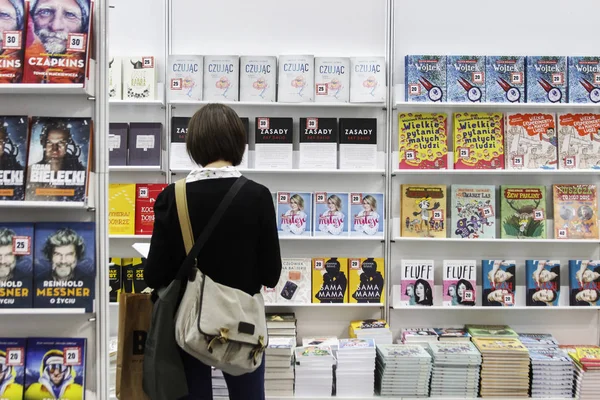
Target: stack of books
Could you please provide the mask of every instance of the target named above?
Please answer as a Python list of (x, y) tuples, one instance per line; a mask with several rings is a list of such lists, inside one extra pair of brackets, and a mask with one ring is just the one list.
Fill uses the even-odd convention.
[(322, 337), (314, 337), (302, 338), (302, 346), (308, 347), (311, 346), (319, 346), (317, 347), (324, 346), (329, 347), (332, 351), (333, 355), (336, 356), (338, 349), (339, 345), (339, 341), (337, 337), (333, 336), (326, 336)]
[(295, 392), (295, 397), (328, 397), (332, 395), (333, 389), (333, 367), (335, 363), (335, 358), (330, 347), (326, 346), (304, 346), (295, 348), (295, 363), (296, 367), (295, 371), (296, 375)]
[(375, 390), (378, 395), (382, 396), (405, 397), (427, 397), (429, 393), (429, 386), (432, 366), (431, 361), (431, 356), (422, 345), (416, 344), (403, 344), (381, 345), (377, 344), (377, 350), (375, 380)]
[(336, 384), (336, 395), (339, 397), (368, 397), (373, 396), (376, 349), (374, 339), (341, 339), (339, 342), (339, 349), (337, 355)]
[(265, 391), (267, 396), (272, 396), (276, 397), (283, 396), (293, 396), (294, 388), (294, 369), (292, 363), (293, 353), (295, 346), (295, 338), (287, 337), (273, 337), (269, 339), (268, 346), (265, 351), (266, 358), (265, 359)]
[(409, 344), (410, 343), (434, 343), (438, 342), (438, 335), (433, 328), (407, 328), (402, 330), (401, 343)]
[(229, 395), (228, 388), (223, 375), (222, 371), (218, 370), (211, 366), (212, 381), (213, 393), (213, 399), (218, 400), (224, 400), (229, 399)]
[(278, 337), (292, 338), (296, 341), (296, 319), (294, 313), (282, 313), (280, 314), (267, 314), (267, 329), (269, 338)]
[(466, 329), (462, 328), (434, 328), (434, 329), (438, 336), (438, 341), (442, 342), (471, 342), (471, 336)]
[(559, 346), (565, 349), (573, 360), (575, 365), (574, 398), (582, 400), (588, 400), (597, 399), (600, 391), (600, 348), (597, 346)]
[(370, 338), (375, 341), (376, 345), (385, 344), (393, 344), (393, 338), (392, 333), (388, 324), (385, 320), (379, 319), (381, 320), (368, 320), (352, 321), (349, 327), (349, 334), (350, 338), (354, 338), (365, 339)]
[(430, 396), (470, 398), (477, 397), (479, 389), (480, 369), (482, 361), (480, 353), (472, 343), (461, 343), (439, 342), (429, 344), (429, 350), (433, 358), (433, 371), (431, 381), (431, 389)]

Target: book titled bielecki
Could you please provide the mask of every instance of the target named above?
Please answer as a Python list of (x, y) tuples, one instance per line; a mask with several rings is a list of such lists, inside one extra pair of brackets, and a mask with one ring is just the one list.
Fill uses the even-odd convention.
[(373, 169), (377, 168), (377, 118), (339, 118), (339, 136), (340, 150), (339, 169)]
[(257, 117), (255, 120), (255, 169), (292, 169), (293, 165), (293, 119), (284, 117), (275, 118), (265, 117)]
[(306, 118), (300, 118), (300, 135), (299, 140), (300, 144), (299, 161), (299, 169), (337, 169), (338, 122), (336, 118), (324, 118), (308, 117)]

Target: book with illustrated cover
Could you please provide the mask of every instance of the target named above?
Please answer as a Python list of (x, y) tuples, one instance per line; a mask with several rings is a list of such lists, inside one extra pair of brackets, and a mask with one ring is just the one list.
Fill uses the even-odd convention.
[(438, 55), (407, 55), (405, 58), (405, 94), (407, 102), (443, 102), (447, 101), (447, 92), (446, 88), (447, 82), (447, 57)]
[(284, 103), (314, 102), (314, 78), (315, 74), (314, 67), (314, 55), (280, 55), (278, 61), (278, 90), (277, 101)]
[(568, 90), (567, 57), (563, 56), (527, 56), (527, 103), (568, 103)]
[(109, 73), (108, 71), (109, 79), (108, 87), (109, 93), (109, 99), (122, 100), (122, 63), (123, 61), (121, 57), (113, 56), (109, 58)]
[(500, 188), (500, 208), (501, 238), (533, 239), (545, 239), (547, 226), (546, 217), (546, 190), (545, 186), (518, 186), (502, 185)]
[(334, 257), (332, 258), (314, 258), (312, 261), (312, 303), (349, 303), (348, 286), (348, 258), (342, 258)]
[(507, 169), (538, 169), (553, 170), (558, 168), (557, 155), (558, 136), (556, 131), (555, 114), (551, 113), (510, 113), (506, 115), (506, 124), (505, 137), (506, 135), (505, 164)]
[(29, 118), (26, 116), (0, 116), (0, 200), (24, 200), (25, 196), (25, 174), (27, 163), (27, 151), (29, 143)]
[(559, 305), (560, 289), (560, 260), (526, 260), (526, 306), (555, 306)]
[(315, 57), (315, 77), (314, 96), (315, 102), (333, 102), (348, 103), (350, 98), (350, 59), (346, 57)]
[(308, 117), (299, 119), (299, 169), (337, 169), (338, 161), (338, 122), (336, 118), (326, 118)]
[(569, 302), (570, 306), (596, 306), (600, 305), (600, 260), (569, 260), (569, 283), (570, 295)]
[(509, 352), (512, 354), (523, 354), (519, 357), (526, 357), (528, 350), (517, 338), (511, 338), (479, 337), (474, 337), (473, 342), (482, 354), (499, 353), (504, 353)]
[(26, 343), (27, 339), (21, 338), (2, 338), (0, 341), (0, 365), (2, 378), (0, 381), (0, 398), (3, 400), (23, 400), (24, 389), (25, 385), (26, 357)]
[(384, 102), (386, 99), (386, 61), (384, 57), (352, 57), (350, 60), (350, 102), (355, 103)]
[(314, 236), (347, 236), (349, 224), (349, 193), (318, 192), (314, 194), (314, 220), (313, 224), (314, 228)]
[(123, 275), (123, 291), (126, 293), (147, 293), (147, 285), (144, 279), (144, 271), (146, 262), (146, 258), (127, 258), (122, 261)]
[(600, 169), (600, 114), (594, 114), (590, 113), (582, 114), (574, 114), (568, 113), (558, 115), (558, 139), (559, 169)]
[(443, 306), (475, 306), (476, 302), (477, 282), (477, 268), (475, 260), (444, 260), (443, 265)]
[(383, 258), (350, 258), (348, 262), (349, 274), (349, 303), (379, 303), (383, 304), (385, 301), (385, 266)]
[(132, 122), (130, 125), (128, 141), (128, 165), (135, 166), (160, 166), (161, 162), (162, 124), (151, 122)]
[(265, 102), (276, 102), (276, 91), (277, 57), (273, 56), (240, 56), (240, 101)]
[(280, 236), (311, 236), (312, 234), (312, 193), (292, 192), (277, 192), (277, 205), (278, 227), (278, 232)]
[(433, 328), (404, 328), (401, 335), (402, 339), (402, 343), (430, 343), (438, 341), (438, 336), (436, 332)]
[(476, 103), (485, 102), (486, 96), (486, 60), (485, 56), (475, 56), (471, 55), (455, 56), (447, 56), (447, 102), (459, 102)]
[(504, 169), (504, 117), (502, 113), (465, 112), (463, 113), (454, 113), (454, 169)]
[(599, 235), (598, 222), (598, 195), (597, 186), (593, 184), (553, 184), (554, 216), (554, 222), (555, 238), (560, 239), (598, 239)]
[(156, 60), (154, 56), (136, 56), (134, 57), (127, 57), (123, 58), (123, 99), (140, 101), (149, 100), (153, 100), (156, 98), (157, 84), (157, 67), (155, 63)]
[(494, 185), (451, 185), (451, 209), (452, 225), (449, 230), (452, 238), (467, 238), (471, 239), (484, 238), (496, 238), (496, 217), (497, 213), (496, 204), (496, 190)]
[(170, 103), (176, 101), (203, 101), (203, 82), (204, 60), (202, 55), (169, 55), (168, 59), (167, 80), (167, 101)]
[(155, 215), (154, 214), (154, 204), (159, 194), (163, 191), (167, 184), (136, 184), (135, 207), (135, 234), (140, 235), (151, 235), (153, 231)]
[(108, 190), (108, 225), (109, 235), (131, 235), (135, 234), (136, 190), (136, 184), (118, 184), (110, 183)]
[(526, 74), (525, 70), (526, 64), (526, 57), (522, 56), (486, 56), (486, 102), (493, 103), (526, 103)]
[(482, 302), (483, 306), (512, 306), (516, 305), (515, 295), (516, 289), (516, 265), (514, 260), (482, 260), (482, 276), (483, 282), (482, 289)]
[(401, 184), (401, 237), (433, 237), (446, 238), (446, 224), (447, 220), (446, 207), (447, 199), (445, 185), (421, 185)]
[(33, 224), (23, 223), (0, 223), (0, 309), (5, 308), (31, 308), (33, 305), (33, 274), (34, 252), (34, 228)]
[(23, 78), (24, 58), (24, 51), (26, 39), (27, 27), (27, 9), (25, 0), (12, 0), (3, 4), (2, 9), (4, 22), (0, 28), (0, 84), (8, 84), (21, 83)]
[(569, 103), (596, 103), (600, 102), (600, 57), (596, 56), (570, 56), (568, 59), (568, 65)]
[(171, 171), (192, 171), (196, 166), (196, 164), (188, 154), (186, 146), (186, 138), (188, 129), (188, 125), (191, 118), (187, 117), (171, 117), (171, 140), (169, 152), (169, 167)]
[(235, 55), (205, 55), (204, 59), (203, 84), (203, 101), (239, 101), (239, 81), (240, 77), (239, 62), (239, 56)]
[(339, 169), (376, 169), (378, 165), (377, 142), (377, 126), (378, 122), (376, 118), (339, 118)]
[(279, 281), (275, 289), (276, 295), (275, 303), (280, 304), (306, 304), (311, 303), (311, 264), (312, 260), (309, 258), (282, 258), (282, 268)]
[(118, 302), (121, 293), (123, 288), (122, 263), (122, 258), (118, 258), (110, 257), (109, 260), (109, 279), (110, 291), (109, 298), (110, 302)]
[(471, 324), (467, 324), (466, 327), (469, 334), (474, 338), (480, 339), (485, 338), (493, 339), (494, 338), (498, 339), (502, 338), (507, 339), (516, 339), (519, 335), (512, 328), (507, 325), (487, 325)]
[(255, 122), (255, 169), (292, 169), (293, 165), (293, 119), (282, 117), (273, 118), (267, 117), (256, 117)]
[(84, 202), (87, 192), (88, 178), (92, 149), (92, 121), (88, 118), (72, 118), (32, 117), (30, 141), (29, 145), (27, 178), (25, 199), (29, 201), (53, 201)]
[(401, 297), (400, 306), (432, 306), (434, 301), (433, 297), (434, 293), (434, 260), (402, 260), (401, 265)]
[(322, 337), (302, 337), (302, 346), (330, 347), (334, 352), (337, 351), (340, 344), (340, 342), (338, 338), (334, 336), (326, 336)]
[(385, 217), (384, 213), (385, 207), (383, 193), (350, 193), (350, 211), (349, 220), (350, 236), (373, 237), (379, 237), (383, 238), (384, 234)]
[(443, 341), (470, 341), (471, 336), (465, 328), (434, 328), (434, 329), (438, 336), (438, 341), (442, 342)]
[(399, 153), (399, 169), (447, 169), (447, 164), (448, 145), (447, 140), (448, 136), (447, 115), (442, 113), (407, 113), (399, 112), (398, 117)]
[(109, 166), (123, 166), (127, 165), (128, 153), (128, 139), (129, 123), (109, 123), (108, 143), (109, 155)]

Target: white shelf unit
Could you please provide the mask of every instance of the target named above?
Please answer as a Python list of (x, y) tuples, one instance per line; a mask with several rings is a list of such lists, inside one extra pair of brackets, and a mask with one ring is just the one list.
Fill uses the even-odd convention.
[(471, 239), (451, 238), (440, 238), (410, 237), (403, 237), (399, 236), (392, 239), (396, 242), (430, 242), (435, 244), (438, 243), (459, 243), (467, 245), (480, 244), (489, 244), (522, 245), (528, 246), (535, 245), (577, 245), (596, 246), (600, 245), (600, 240), (556, 239), (506, 239), (498, 238), (494, 239), (486, 238)]
[(114, 235), (109, 235), (109, 239), (114, 240), (122, 239), (143, 240), (147, 240), (151, 239), (151, 235), (145, 235), (141, 234), (139, 235), (133, 234), (135, 235), (130, 235), (112, 234)]
[(395, 175), (431, 175), (444, 177), (445, 180), (447, 176), (460, 175), (487, 176), (509, 176), (513, 175), (522, 177), (526, 176), (531, 177), (534, 179), (538, 176), (562, 176), (560, 177), (595, 176), (600, 177), (600, 170), (541, 170), (543, 169), (535, 170), (518, 170), (506, 169), (484, 170), (468, 170), (458, 169), (436, 170), (426, 170), (396, 169), (391, 172)]
[(21, 83), (17, 84), (0, 84), (0, 94), (5, 95), (40, 95), (44, 96), (63, 95), (82, 95), (93, 96), (94, 91), (93, 88), (93, 83), (88, 85), (80, 84), (42, 84)]
[(2, 200), (0, 203), (0, 209), (5, 208), (12, 208), (35, 209), (85, 209), (87, 205), (83, 202), (65, 202), (43, 201), (18, 201)]
[(156, 165), (158, 166), (109, 166), (109, 172), (161, 172), (162, 170), (160, 165)]
[(116, 105), (114, 106), (122, 105), (145, 106), (164, 106), (164, 101), (162, 100), (134, 100), (114, 99), (110, 99), (109, 102), (110, 105)]
[[(415, 102), (397, 101), (393, 106), (399, 110), (413, 109), (432, 110), (429, 112), (435, 112), (440, 109), (473, 110), (490, 110), (494, 111), (504, 109), (518, 109), (523, 112), (536, 112), (540, 110), (549, 110), (562, 111), (566, 109), (573, 109), (582, 110), (585, 112), (600, 112), (600, 105), (596, 103), (519, 103), (515, 104), (507, 103), (469, 103), (447, 102), (425, 103)], [(403, 92), (396, 94), (399, 96), (404, 96)]]
[(67, 308), (63, 309), (39, 308), (20, 308), (22, 309), (16, 308), (12, 309), (0, 309), (0, 315), (22, 316), (41, 315), (62, 315), (85, 314), (90, 314), (92, 313), (87, 313), (85, 309), (78, 309), (74, 308), (70, 309)]
[[(219, 102), (232, 107), (255, 107), (268, 108), (275, 107), (312, 108), (310, 107), (319, 108), (381, 108), (386, 108), (386, 102), (360, 103), (325, 102), (309, 102), (293, 103), (271, 102), (253, 102), (231, 101)], [(173, 101), (168, 103), (173, 106), (192, 106), (199, 107), (207, 104), (214, 103), (214, 101)]]

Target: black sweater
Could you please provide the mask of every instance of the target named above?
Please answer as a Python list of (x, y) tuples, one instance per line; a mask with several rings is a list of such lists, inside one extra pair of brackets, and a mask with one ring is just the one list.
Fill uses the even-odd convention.
[[(258, 293), (262, 285), (274, 288), (279, 279), (282, 267), (275, 212), (271, 193), (267, 188), (249, 179), (235, 197), (200, 253), (198, 259), (198, 265), (201, 271), (218, 283), (241, 290), (251, 295)], [(166, 286), (174, 279), (186, 255), (176, 207), (174, 184), (170, 184), (158, 197), (154, 206), (155, 220), (150, 249), (144, 273), (144, 278), (148, 286), (155, 289)], [(196, 181), (187, 184), (187, 199), (193, 235), (197, 238), (236, 178), (222, 178)]]

